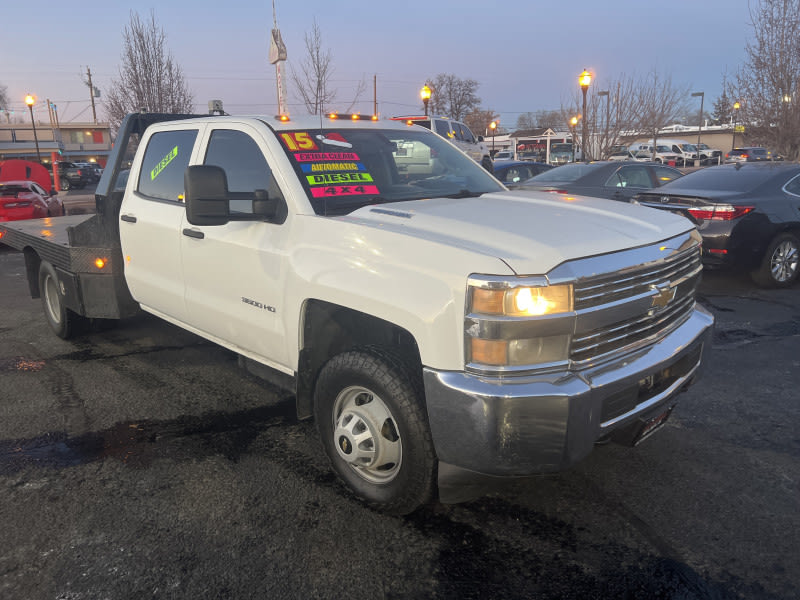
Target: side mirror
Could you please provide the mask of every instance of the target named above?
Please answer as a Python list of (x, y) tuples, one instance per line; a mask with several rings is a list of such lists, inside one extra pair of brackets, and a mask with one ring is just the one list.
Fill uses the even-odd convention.
[(484, 136), (480, 135), (477, 136), (477, 141), (480, 142), (484, 142)]
[(221, 167), (209, 165), (194, 165), (187, 167), (184, 176), (184, 185), (187, 219), (191, 225), (206, 226), (214, 226), (227, 224), (230, 219), (227, 179), (225, 172)]
[(273, 198), (269, 198), (267, 190), (261, 189), (256, 189), (254, 194), (253, 207), (253, 214), (268, 220), (272, 220), (277, 213), (278, 205), (277, 199)]

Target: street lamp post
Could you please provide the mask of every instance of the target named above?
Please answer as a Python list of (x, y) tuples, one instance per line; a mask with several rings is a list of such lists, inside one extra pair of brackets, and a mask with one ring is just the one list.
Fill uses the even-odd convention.
[(698, 161), (700, 158), (700, 154), (699, 145), (701, 142), (701, 134), (703, 123), (703, 114), (704, 94), (704, 90), (699, 92), (695, 92), (690, 95), (693, 97), (701, 97), (700, 111), (699, 118), (698, 128), (697, 147), (698, 145), (697, 157)]
[(428, 116), (428, 107), (429, 101), (431, 97), (432, 91), (427, 82), (422, 88), (420, 92), (420, 96), (424, 104), (425, 116)]
[(33, 113), (33, 106), (35, 103), (35, 98), (32, 94), (28, 94), (25, 98), (25, 102), (29, 108), (30, 112), (33, 131), (36, 148), (37, 156), (39, 162), (41, 165), (41, 158), (34, 118)]
[(491, 154), (492, 158), (494, 158), (495, 152), (495, 134), (497, 126), (497, 122), (496, 121), (492, 121), (489, 126), (492, 136), (492, 145)]
[(588, 122), (586, 118), (587, 98), (587, 92), (591, 82), (592, 76), (585, 68), (579, 76), (579, 83), (582, 93), (583, 102), (582, 115), (582, 131), (581, 148), (582, 160), (587, 160), (586, 144), (586, 140), (588, 136)]
[(575, 162), (575, 131), (578, 121), (578, 116), (574, 116), (570, 119), (570, 123), (572, 131), (572, 162)]
[(733, 127), (732, 146), (732, 151), (735, 147), (736, 132), (738, 119), (738, 111), (740, 107), (740, 103), (737, 101), (733, 103), (734, 115)]

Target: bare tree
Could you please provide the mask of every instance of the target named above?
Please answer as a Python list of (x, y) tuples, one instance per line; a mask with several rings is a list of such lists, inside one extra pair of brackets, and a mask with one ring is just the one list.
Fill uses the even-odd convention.
[(0, 84), (0, 109), (8, 110), (8, 101), (7, 86)]
[(475, 109), (467, 115), (463, 120), (464, 122), (475, 135), (491, 135), (490, 124), (494, 121), (496, 124), (499, 120), (499, 114), (491, 110)]
[[(588, 127), (587, 159), (606, 158), (614, 147), (623, 143), (632, 135), (640, 111), (639, 102), (639, 88), (641, 84), (633, 75), (623, 75), (618, 78), (600, 82), (594, 82), (587, 93), (587, 114), (582, 116), (582, 93), (577, 87), (570, 103), (563, 105), (556, 123), (554, 129), (561, 130), (565, 128), (573, 129), (570, 123), (572, 118), (587, 119)], [(582, 124), (573, 130), (574, 143), (580, 146)]]
[(640, 132), (649, 136), (653, 141), (652, 156), (655, 160), (656, 149), (659, 131), (674, 122), (677, 116), (686, 111), (686, 103), (689, 96), (689, 87), (679, 88), (673, 84), (671, 76), (664, 76), (653, 70), (639, 80), (634, 97), (637, 113), (632, 120), (632, 125)]
[(800, 36), (796, 35), (800, 27), (800, 0), (761, 0), (751, 12), (753, 38), (746, 46), (747, 59), (737, 74), (734, 82), (728, 90), (733, 100), (741, 102), (737, 120), (747, 128), (748, 139), (753, 143), (768, 146), (788, 159), (795, 160), (800, 156), (800, 63)]
[(130, 21), (123, 31), (123, 51), (121, 57), (122, 63), (119, 69), (119, 79), (111, 82), (105, 103), (112, 130), (116, 130), (125, 114), (142, 110), (170, 113), (188, 113), (193, 111), (193, 94), (189, 89), (180, 66), (175, 62), (166, 45), (166, 32), (156, 24), (155, 12), (151, 10), (150, 19), (146, 21), (141, 19), (138, 14), (132, 11), (130, 15)]
[(527, 130), (543, 128), (561, 129), (563, 125), (562, 111), (558, 110), (540, 110), (533, 112), (528, 112), (520, 114), (517, 119), (516, 128), (519, 130)]
[[(311, 32), (305, 34), (306, 57), (300, 62), (300, 73), (291, 67), (291, 79), (309, 114), (321, 114), (334, 105), (338, 94), (337, 89), (331, 87), (331, 78), (334, 72), (332, 55), (330, 50), (323, 48), (320, 28), (314, 19)], [(357, 86), (353, 98), (345, 112), (349, 113), (365, 90), (367, 85), (362, 77)]]
[(435, 78), (429, 80), (432, 93), (429, 103), (429, 107), (432, 114), (440, 114), (456, 120), (463, 120), (471, 112), (480, 108), (480, 99), (477, 95), (478, 82), (472, 79), (462, 79), (452, 74), (439, 73)]

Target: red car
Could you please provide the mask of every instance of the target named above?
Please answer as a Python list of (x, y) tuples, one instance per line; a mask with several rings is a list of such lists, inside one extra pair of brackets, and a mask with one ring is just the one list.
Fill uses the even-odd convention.
[(0, 182), (0, 221), (7, 221), (42, 218), (54, 216), (62, 216), (66, 213), (62, 200), (55, 193), (51, 194), (47, 192), (36, 182), (24, 180)]

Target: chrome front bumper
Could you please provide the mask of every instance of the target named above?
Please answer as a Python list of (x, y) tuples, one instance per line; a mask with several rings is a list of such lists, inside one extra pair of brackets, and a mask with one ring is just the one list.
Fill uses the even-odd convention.
[(704, 308), (697, 306), (686, 321), (657, 343), (613, 361), (574, 372), (570, 371), (525, 377), (488, 378), (461, 372), (424, 369), (424, 381), (430, 425), (439, 460), (453, 466), (488, 475), (518, 476), (563, 470), (588, 455), (597, 440), (608, 435), (623, 435), (646, 419), (662, 413), (676, 403), (674, 397), (695, 381), (710, 345), (714, 319)]

